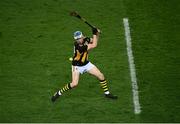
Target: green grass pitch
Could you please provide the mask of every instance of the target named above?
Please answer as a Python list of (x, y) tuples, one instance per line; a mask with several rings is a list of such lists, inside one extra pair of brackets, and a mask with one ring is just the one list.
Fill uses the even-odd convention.
[[(1, 0), (0, 3), (0, 96), (0, 122), (82, 122), (103, 122), (107, 123), (114, 122), (180, 122), (180, 60), (180, 41), (180, 18), (179, 13), (180, 11), (179, 0)], [(63, 97), (53, 104), (50, 99), (54, 92), (65, 84), (71, 82), (71, 64), (68, 59), (73, 55), (73, 39), (72, 35), (74, 31), (81, 30), (88, 36), (92, 35), (90, 28), (79, 20), (73, 17), (69, 16), (69, 11), (76, 10), (89, 21), (93, 24), (99, 27), (102, 31), (99, 42), (98, 47), (90, 52), (89, 59), (93, 63), (104, 73), (109, 83), (111, 91), (120, 97), (117, 101), (108, 100), (103, 97), (103, 93), (100, 87), (97, 79), (87, 74), (81, 76), (79, 84), (77, 88), (69, 92), (65, 93)], [(139, 89), (139, 95), (142, 112), (138, 115), (134, 114), (131, 83), (130, 77), (123, 22), (124, 17), (128, 17), (130, 25), (132, 41), (132, 45)]]

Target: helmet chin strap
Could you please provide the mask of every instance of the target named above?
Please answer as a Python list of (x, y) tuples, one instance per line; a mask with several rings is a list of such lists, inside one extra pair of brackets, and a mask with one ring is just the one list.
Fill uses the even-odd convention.
[(83, 45), (83, 41), (82, 44), (79, 40), (78, 43), (79, 45)]

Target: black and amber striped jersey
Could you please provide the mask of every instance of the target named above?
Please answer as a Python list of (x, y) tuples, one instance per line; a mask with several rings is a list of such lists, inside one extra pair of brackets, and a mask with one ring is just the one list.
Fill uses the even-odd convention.
[(90, 43), (90, 38), (86, 37), (85, 39), (84, 37), (84, 41), (82, 45), (79, 45), (76, 41), (74, 44), (74, 55), (72, 63), (72, 65), (77, 66), (81, 66), (85, 65), (89, 62), (88, 59), (88, 49), (87, 51), (88, 47), (87, 44)]

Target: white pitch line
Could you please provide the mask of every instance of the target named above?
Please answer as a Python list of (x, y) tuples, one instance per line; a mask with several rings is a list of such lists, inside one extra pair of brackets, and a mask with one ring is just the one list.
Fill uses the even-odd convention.
[(127, 49), (128, 58), (130, 70), (130, 73), (132, 85), (133, 98), (134, 106), (134, 110), (135, 114), (139, 114), (141, 113), (141, 109), (139, 100), (138, 87), (137, 83), (136, 72), (135, 67), (133, 54), (132, 49), (131, 41), (130, 28), (128, 20), (128, 18), (124, 18), (123, 20), (125, 32), (126, 39)]

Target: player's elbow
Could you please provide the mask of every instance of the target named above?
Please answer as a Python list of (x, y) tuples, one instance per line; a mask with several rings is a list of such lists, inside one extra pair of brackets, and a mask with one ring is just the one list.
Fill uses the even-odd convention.
[(93, 44), (93, 46), (91, 47), (96, 48), (97, 46), (97, 44)]
[(88, 50), (89, 50), (93, 49), (97, 47), (97, 44), (95, 43), (88, 45)]
[(93, 42), (93, 46), (94, 48), (97, 47), (97, 41), (95, 42)]

